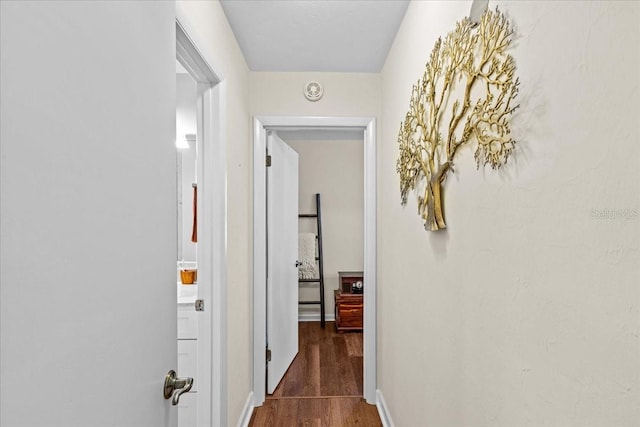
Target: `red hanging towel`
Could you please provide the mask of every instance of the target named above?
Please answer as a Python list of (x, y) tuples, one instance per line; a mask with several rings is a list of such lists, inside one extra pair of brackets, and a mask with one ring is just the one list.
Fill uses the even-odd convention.
[(191, 240), (192, 242), (197, 243), (197, 185), (194, 184), (193, 189), (193, 224)]

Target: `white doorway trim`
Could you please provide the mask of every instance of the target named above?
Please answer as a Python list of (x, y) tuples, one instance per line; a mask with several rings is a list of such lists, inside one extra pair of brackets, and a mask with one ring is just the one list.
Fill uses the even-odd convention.
[(364, 373), (364, 397), (369, 404), (376, 404), (376, 229), (376, 121), (374, 117), (325, 117), (303, 116), (258, 116), (254, 118), (253, 163), (253, 264), (254, 268), (253, 279), (253, 382), (252, 389), (254, 406), (261, 406), (265, 399), (266, 306), (266, 206), (265, 163), (266, 135), (268, 130), (343, 129), (361, 129), (364, 133), (364, 280), (366, 284), (364, 288)]
[(227, 422), (226, 304), (226, 240), (227, 218), (226, 201), (227, 197), (226, 164), (226, 84), (206, 61), (179, 21), (176, 21), (176, 57), (197, 83), (197, 104), (198, 126), (197, 150), (198, 244), (197, 258), (198, 272), (198, 298), (205, 301), (205, 310), (199, 313), (197, 340), (197, 427), (226, 426)]

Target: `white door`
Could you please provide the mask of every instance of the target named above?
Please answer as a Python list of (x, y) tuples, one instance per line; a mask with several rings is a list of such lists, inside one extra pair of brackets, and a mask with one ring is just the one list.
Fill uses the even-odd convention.
[(89, 426), (158, 427), (175, 426), (177, 410), (163, 395), (163, 380), (169, 369), (176, 369), (176, 269), (175, 148), (175, 6), (173, 2), (128, 1), (124, 2), (0, 1), (0, 101), (1, 221), (0, 426), (84, 427)]
[(271, 133), (267, 139), (267, 150), (271, 158), (271, 167), (267, 167), (267, 227), (268, 231), (267, 266), (267, 345), (271, 353), (271, 359), (267, 366), (267, 392), (272, 394), (298, 352), (298, 270), (296, 264), (298, 253), (298, 154), (275, 134)]

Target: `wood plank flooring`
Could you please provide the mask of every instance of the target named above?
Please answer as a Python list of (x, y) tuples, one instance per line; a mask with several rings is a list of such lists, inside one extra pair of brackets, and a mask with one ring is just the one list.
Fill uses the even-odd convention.
[(254, 409), (254, 413), (249, 426), (258, 427), (305, 427), (309, 426), (318, 427), (373, 427), (382, 426), (376, 407), (363, 401), (361, 397), (341, 397), (337, 398), (287, 398), (266, 400), (263, 406)]
[(323, 427), (360, 426), (373, 427), (382, 425), (375, 406), (367, 404), (363, 399), (363, 349), (362, 332), (352, 332), (341, 334), (337, 333), (334, 322), (328, 322), (323, 330), (318, 322), (299, 322), (299, 352), (279, 385), (272, 395), (268, 395), (263, 406), (255, 408), (249, 426), (254, 427), (282, 427), (305, 426)]

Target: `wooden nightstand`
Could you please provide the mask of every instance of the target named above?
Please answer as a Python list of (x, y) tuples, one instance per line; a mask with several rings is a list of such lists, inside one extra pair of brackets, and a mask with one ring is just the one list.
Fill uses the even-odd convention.
[(338, 290), (334, 290), (336, 327), (338, 332), (351, 331), (361, 331), (363, 328), (363, 313), (364, 299), (362, 293), (352, 293), (354, 288), (353, 284), (358, 282), (363, 283), (363, 272), (339, 272), (339, 279), (340, 285)]

